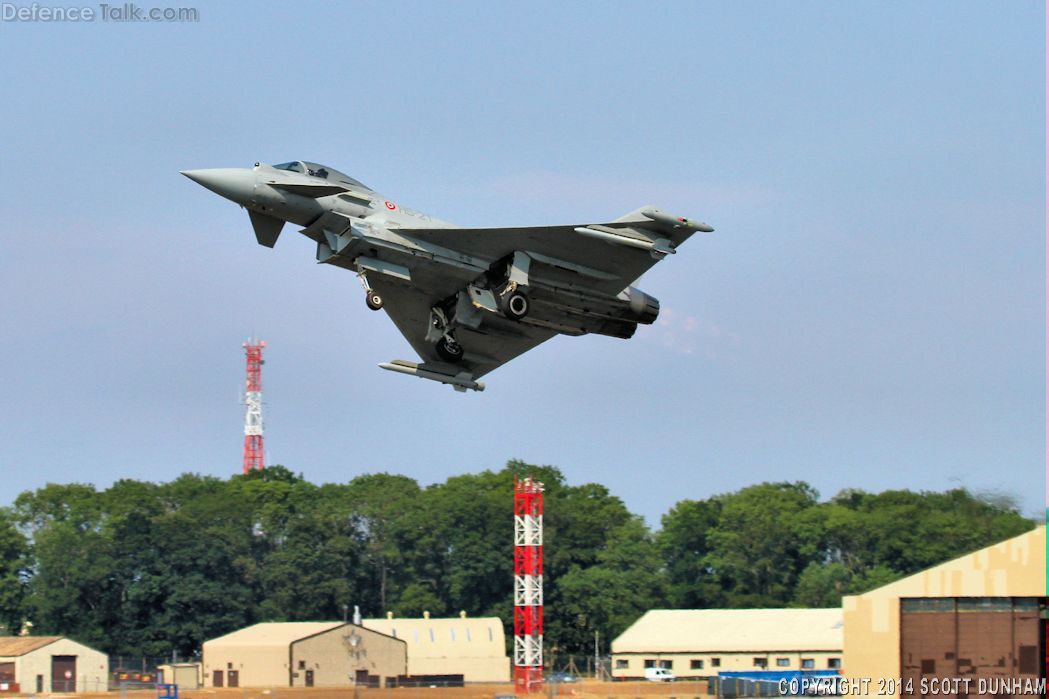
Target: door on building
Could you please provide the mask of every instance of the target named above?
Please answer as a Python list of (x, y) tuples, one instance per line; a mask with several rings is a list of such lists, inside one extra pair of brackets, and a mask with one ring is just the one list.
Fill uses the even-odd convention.
[(365, 668), (365, 670), (359, 670), (355, 671), (355, 683), (359, 686), (366, 686), (368, 683), (368, 672)]
[(38, 674), (36, 677), (36, 694), (42, 694), (44, 690), (44, 675)]
[(937, 692), (942, 698), (966, 694), (964, 682), (969, 681), (969, 695), (972, 699), (983, 698), (978, 692), (980, 678), (987, 683), (1014, 678), (1037, 680), (1045, 676), (1045, 666), (1038, 662), (1046, 625), (1040, 614), (1045, 607), (1045, 600), (1039, 598), (974, 597), (970, 598), (917, 598), (901, 600), (901, 669), (905, 688), (914, 688), (903, 695), (917, 696), (923, 681), (927, 683), (944, 678), (957, 678), (961, 684)]
[(53, 692), (72, 693), (76, 691), (76, 664), (77, 656), (52, 656), (51, 691)]
[(232, 688), (239, 687), (239, 670), (227, 670), (227, 680), (228, 678), (227, 686)]
[(213, 686), (220, 688), (224, 686), (224, 672), (220, 670), (214, 670), (213, 673)]
[(305, 670), (305, 687), (314, 687), (314, 670)]

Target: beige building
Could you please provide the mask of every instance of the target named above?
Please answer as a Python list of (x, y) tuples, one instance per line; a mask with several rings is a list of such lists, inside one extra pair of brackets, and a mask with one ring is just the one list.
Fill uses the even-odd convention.
[(405, 642), (369, 629), (343, 622), (287, 622), (283, 623), (260, 623), (203, 643), (202, 672), (205, 687), (300, 687), (379, 686), (391, 683), (406, 672), (407, 658)]
[(842, 613), (840, 609), (755, 609), (735, 610), (708, 609), (704, 610), (650, 610), (612, 642), (612, 674), (615, 679), (644, 678), (646, 668), (667, 668), (678, 678), (715, 676), (724, 671), (836, 669), (840, 667), (842, 655)]
[[(1046, 608), (1046, 531), (1044, 525), (1027, 533), (935, 567), (864, 594), (844, 597), (844, 674), (857, 683), (858, 693), (873, 696), (920, 695), (923, 682), (929, 695), (956, 696), (962, 693), (931, 686), (936, 678), (968, 679), (969, 694), (974, 697), (996, 694), (1033, 694), (1025, 691), (1027, 680), (1034, 681), (1035, 693), (1044, 696), (1044, 683), (1039, 693), (1037, 683), (1045, 678), (1045, 661), (1040, 649), (1046, 636), (1046, 621), (1041, 618)], [(1007, 689), (1016, 690), (1015, 680), (1020, 680), (1019, 691), (979, 691), (1003, 689), (1002, 679), (1010, 681)], [(866, 677), (872, 680), (864, 693), (862, 683)], [(891, 678), (899, 678), (899, 682), (879, 687)]]
[(199, 689), (202, 685), (201, 673), (202, 669), (201, 663), (171, 663), (157, 666), (160, 677), (158, 681), (162, 683), (177, 684), (181, 690)]
[(87, 646), (63, 637), (53, 636), (0, 636), (0, 692), (11, 692), (23, 694), (105, 692), (108, 688), (108, 656)]
[(362, 626), (405, 641), (407, 645), (409, 675), (462, 675), (465, 683), (501, 683), (510, 681), (510, 660), (506, 653), (506, 646), (502, 621), (496, 617), (470, 618), (463, 614), (455, 618), (396, 618), (364, 619)]

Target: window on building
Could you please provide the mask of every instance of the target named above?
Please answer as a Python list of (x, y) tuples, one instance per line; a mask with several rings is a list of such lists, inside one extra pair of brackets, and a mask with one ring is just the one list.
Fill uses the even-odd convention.
[(776, 657), (776, 667), (790, 667), (790, 659), (786, 657)]
[(644, 668), (648, 669), (656, 667), (656, 659), (644, 659)]
[(299, 660), (298, 663), (298, 669), (300, 670), (304, 670), (306, 665), (305, 661), (303, 660)]
[(827, 669), (837, 669), (841, 668), (841, 658), (829, 658), (827, 661)]
[(431, 642), (435, 642), (435, 636), (433, 628), (429, 629), (429, 635)]
[(761, 657), (753, 657), (753, 667), (767, 668), (767, 658)]
[(711, 658), (711, 666), (714, 667), (720, 667), (721, 665), (721, 661), (720, 657), (715, 657)]
[(703, 669), (704, 667), (704, 660), (700, 659), (692, 659), (690, 662), (690, 669), (694, 670)]
[(802, 669), (815, 669), (815, 664), (814, 659), (810, 658), (803, 658), (801, 661), (801, 665)]
[(616, 659), (615, 665), (616, 669), (627, 669), (629, 666), (629, 659)]
[(451, 630), (450, 628), (450, 637), (453, 642), (456, 640), (455, 635), (455, 631), (453, 627)]
[(672, 660), (659, 660), (657, 664), (658, 667), (666, 669), (672, 669)]

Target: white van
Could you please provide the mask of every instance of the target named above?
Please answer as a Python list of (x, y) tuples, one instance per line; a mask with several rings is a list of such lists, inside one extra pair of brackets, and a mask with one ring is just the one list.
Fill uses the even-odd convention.
[(654, 668), (645, 668), (645, 679), (649, 681), (661, 682), (664, 681), (673, 681), (676, 677), (669, 668), (656, 667)]

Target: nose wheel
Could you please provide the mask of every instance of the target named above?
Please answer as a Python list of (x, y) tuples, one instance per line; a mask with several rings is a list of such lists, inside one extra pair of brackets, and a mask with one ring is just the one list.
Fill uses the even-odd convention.
[(381, 295), (377, 292), (373, 290), (368, 290), (366, 294), (366, 304), (370, 310), (377, 311), (382, 309), (384, 301)]

